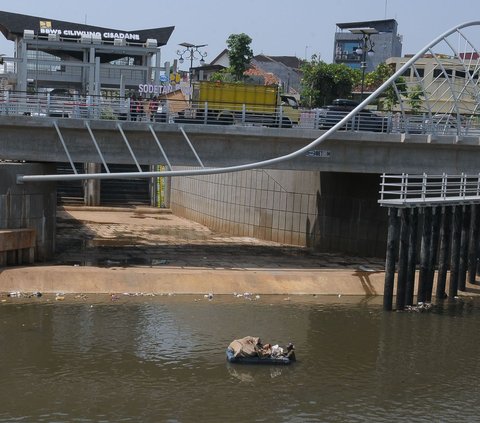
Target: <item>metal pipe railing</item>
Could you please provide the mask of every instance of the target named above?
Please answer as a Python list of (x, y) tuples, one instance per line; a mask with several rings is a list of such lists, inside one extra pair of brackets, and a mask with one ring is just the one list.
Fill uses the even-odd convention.
[[(326, 108), (314, 109), (295, 109), (285, 106), (270, 106), (224, 103), (199, 103), (170, 99), (105, 98), (100, 96), (61, 96), (44, 93), (31, 94), (24, 92), (0, 91), (0, 115), (21, 115), (39, 117), (72, 118), (91, 120), (111, 120), (161, 123), (237, 125), (278, 127), (285, 128), (293, 127), (328, 130), (348, 115), (349, 111), (344, 111)], [(423, 134), (444, 135), (480, 135), (480, 116), (466, 116), (461, 120), (451, 119), (443, 114), (429, 118), (425, 114), (415, 115), (373, 112), (365, 110), (355, 115), (339, 129), (349, 131), (365, 131), (387, 133)]]
[(450, 175), (446, 174), (438, 175), (414, 175), (406, 174), (392, 175), (384, 174), (381, 176), (379, 205), (385, 206), (412, 207), (412, 206), (446, 203), (452, 201), (469, 203), (476, 202), (480, 202), (480, 174), (470, 175), (463, 173), (459, 175)]

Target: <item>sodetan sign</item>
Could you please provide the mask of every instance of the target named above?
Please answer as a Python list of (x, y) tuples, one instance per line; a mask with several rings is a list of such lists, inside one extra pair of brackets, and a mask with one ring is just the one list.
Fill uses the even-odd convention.
[(191, 91), (190, 86), (183, 84), (161, 85), (151, 84), (139, 84), (138, 91), (140, 95), (145, 95), (149, 96), (154, 95), (165, 95), (171, 93), (175, 91), (181, 90), (185, 96), (189, 96)]
[(169, 85), (144, 84), (139, 84), (138, 89), (139, 93), (142, 94), (152, 94), (156, 95), (167, 94), (181, 88), (180, 87), (179, 85), (175, 86)]

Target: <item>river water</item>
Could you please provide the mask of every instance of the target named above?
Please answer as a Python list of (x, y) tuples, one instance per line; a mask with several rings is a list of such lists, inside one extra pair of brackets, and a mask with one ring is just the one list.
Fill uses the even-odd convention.
[[(295, 297), (272, 296), (249, 299), (221, 295), (209, 300), (201, 296), (78, 296), (71, 295), (60, 301), (47, 297), (25, 299), (1, 297), (0, 310), (0, 422), (349, 422), (479, 422), (480, 299), (464, 298), (433, 307), (429, 312), (384, 312), (379, 298)], [(238, 365), (226, 363), (225, 349), (231, 340), (248, 335), (260, 336), (264, 342), (280, 343), (295, 342), (298, 361), (290, 366)]]

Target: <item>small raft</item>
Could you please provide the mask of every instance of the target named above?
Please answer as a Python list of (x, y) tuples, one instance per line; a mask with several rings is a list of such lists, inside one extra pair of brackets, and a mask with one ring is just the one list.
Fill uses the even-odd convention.
[(291, 343), (288, 344), (285, 351), (279, 345), (263, 344), (262, 343), (259, 337), (247, 336), (241, 339), (237, 339), (231, 342), (226, 351), (227, 361), (231, 363), (262, 364), (280, 364), (284, 365), (289, 364), (295, 360), (294, 345)]
[(226, 352), (227, 360), (228, 362), (233, 363), (256, 364), (277, 364), (286, 365), (291, 364), (292, 360), (291, 360), (285, 356), (269, 356), (265, 357), (253, 356), (246, 357), (240, 356), (235, 357), (235, 351), (231, 348), (227, 348)]

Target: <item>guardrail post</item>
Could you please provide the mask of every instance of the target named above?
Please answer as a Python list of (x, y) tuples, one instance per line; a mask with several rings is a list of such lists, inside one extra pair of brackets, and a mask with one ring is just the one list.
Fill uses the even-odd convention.
[(386, 175), (384, 172), (381, 176), (381, 180), (380, 185), (381, 189), (380, 190), (380, 203), (383, 203), (384, 198), (385, 186), (385, 181)]
[[(315, 110), (314, 123), (314, 129), (319, 129), (320, 111), (321, 110), (317, 109)], [(479, 182), (480, 180), (480, 175), (479, 177)]]
[(208, 106), (208, 102), (205, 102), (204, 107), (204, 124), (207, 125), (208, 123), (208, 117), (209, 111)]
[(403, 202), (404, 201), (407, 199), (408, 189), (408, 174), (402, 173), (402, 178), (401, 187), (400, 198)]
[(421, 200), (424, 201), (425, 201), (426, 197), (427, 187), (428, 178), (426, 173), (423, 173), (422, 181), (421, 196)]
[(447, 188), (448, 176), (444, 173), (442, 174), (441, 191), (441, 198), (444, 199), (447, 197)]

